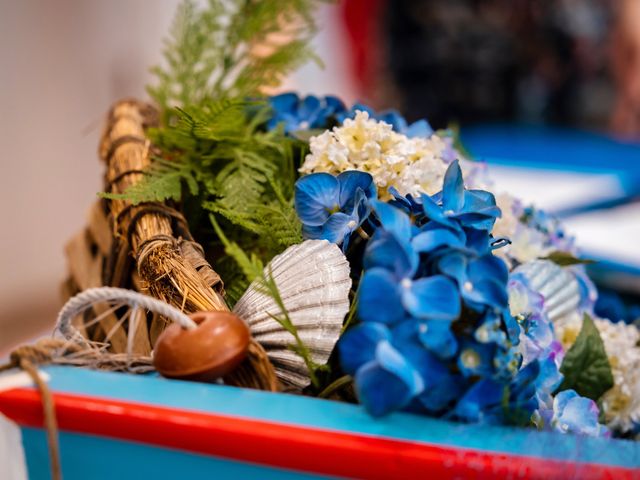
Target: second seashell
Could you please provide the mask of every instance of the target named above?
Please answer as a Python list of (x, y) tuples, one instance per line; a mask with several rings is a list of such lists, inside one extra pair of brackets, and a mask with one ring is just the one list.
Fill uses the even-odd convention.
[(544, 299), (544, 311), (552, 322), (559, 324), (577, 312), (580, 302), (580, 289), (579, 284), (575, 276), (571, 271), (561, 267), (550, 260), (535, 260), (517, 267), (513, 272), (523, 274), (528, 281), (530, 288), (542, 295)]

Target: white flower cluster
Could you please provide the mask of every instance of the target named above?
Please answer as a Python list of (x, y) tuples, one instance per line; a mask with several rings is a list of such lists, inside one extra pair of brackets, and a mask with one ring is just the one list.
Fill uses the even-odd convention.
[(310, 151), (300, 169), (301, 173), (325, 172), (335, 174), (348, 170), (364, 171), (371, 174), (377, 187), (381, 199), (390, 199), (388, 189), (393, 186), (401, 195), (426, 193), (432, 195), (441, 190), (444, 176), (449, 164), (442, 159), (447, 145), (444, 140), (435, 134), (428, 138), (410, 138), (394, 131), (389, 124), (369, 118), (369, 113), (358, 110), (354, 119), (346, 119), (343, 124), (310, 139)]
[[(637, 327), (620, 322), (615, 323), (605, 319), (594, 319), (595, 324), (601, 336), (611, 367), (615, 385), (602, 396), (602, 405), (607, 426), (614, 430), (625, 432), (631, 430), (635, 424), (640, 423), (640, 348), (638, 344), (640, 340), (640, 331)], [(575, 316), (572, 320), (556, 326), (558, 337), (567, 349), (574, 342), (581, 328), (581, 320), (579, 316)]]
[(513, 259), (523, 264), (548, 255), (553, 249), (546, 245), (547, 239), (545, 234), (521, 222), (520, 218), (523, 213), (523, 208), (517, 199), (506, 193), (496, 195), (496, 202), (502, 213), (502, 217), (498, 218), (492, 232), (494, 238), (508, 238), (512, 243), (495, 251), (511, 268)]

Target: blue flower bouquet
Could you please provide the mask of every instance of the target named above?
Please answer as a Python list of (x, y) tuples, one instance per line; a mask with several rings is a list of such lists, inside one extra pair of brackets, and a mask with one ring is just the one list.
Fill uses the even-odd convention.
[[(201, 9), (188, 2), (181, 7), (165, 55), (166, 63), (154, 70), (158, 80), (148, 89), (155, 103), (154, 122), (136, 122), (145, 139), (134, 143), (149, 161), (143, 168), (115, 169), (104, 197), (117, 221), (127, 217), (132, 226), (121, 233), (134, 249), (138, 269), (132, 286), (189, 312), (215, 308), (231, 310), (248, 328), (251, 339), (237, 355), (265, 359), (278, 380), (268, 388), (361, 404), (374, 418), (401, 411), (460, 422), (508, 425), (580, 435), (635, 437), (640, 425), (640, 333), (636, 326), (600, 318), (593, 311), (598, 292), (585, 273), (577, 242), (565, 233), (561, 224), (543, 211), (493, 189), (488, 166), (465, 155), (453, 130), (434, 130), (425, 119), (411, 124), (395, 111), (378, 112), (360, 103), (349, 107), (335, 96), (265, 95), (264, 87), (276, 87), (284, 75), (311, 57), (309, 41), (315, 28), (312, 0), (297, 2), (266, 2), (237, 9), (217, 1)], [(174, 221), (175, 250), (185, 257), (196, 251), (196, 272), (209, 275), (215, 296), (203, 300), (171, 278), (174, 268), (150, 269), (143, 263), (162, 257), (154, 248), (162, 238), (139, 240), (140, 217), (149, 213)], [(179, 359), (160, 356), (165, 326), (148, 317), (148, 359), (154, 350), (154, 368), (171, 378)], [(215, 376), (231, 384), (250, 386), (231, 373), (237, 362)], [(111, 138), (106, 159), (124, 148)], [(124, 188), (118, 182), (128, 174), (139, 176)], [(117, 117), (128, 122), (135, 115)], [(273, 38), (283, 28), (286, 35)]]

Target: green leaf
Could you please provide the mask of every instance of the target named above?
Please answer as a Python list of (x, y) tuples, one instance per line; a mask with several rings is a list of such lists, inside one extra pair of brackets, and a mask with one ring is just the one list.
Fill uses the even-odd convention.
[(585, 314), (581, 330), (574, 344), (567, 352), (559, 371), (565, 376), (559, 390), (573, 389), (579, 394), (596, 401), (608, 390), (614, 385), (610, 364), (600, 335), (592, 319)]
[(595, 263), (595, 260), (575, 258), (572, 254), (568, 252), (557, 251), (552, 253), (547, 256), (541, 259), (551, 261), (561, 267), (574, 265), (585, 264), (590, 264)]

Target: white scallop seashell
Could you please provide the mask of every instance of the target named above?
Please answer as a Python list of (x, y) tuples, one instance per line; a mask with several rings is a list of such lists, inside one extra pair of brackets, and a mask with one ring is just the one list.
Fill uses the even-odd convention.
[(577, 312), (580, 301), (580, 288), (577, 279), (571, 271), (561, 267), (549, 260), (534, 260), (517, 267), (513, 272), (523, 274), (527, 279), (531, 289), (544, 296), (544, 310), (552, 322), (557, 323), (563, 321)]
[[(310, 351), (310, 355), (314, 362), (321, 365), (326, 363), (340, 335), (344, 319), (350, 308), (349, 293), (352, 285), (349, 263), (339, 247), (325, 240), (308, 240), (300, 244), (292, 246), (273, 259), (265, 269), (265, 274), (271, 274), (278, 288), (280, 296), (300, 338)], [(258, 283), (254, 281), (236, 304), (234, 312), (249, 325), (252, 335), (265, 349), (281, 381), (286, 385), (301, 389), (310, 384), (309, 372), (303, 359), (290, 349), (296, 344), (294, 336), (271, 316), (281, 317), (281, 310), (271, 296), (262, 293)]]

